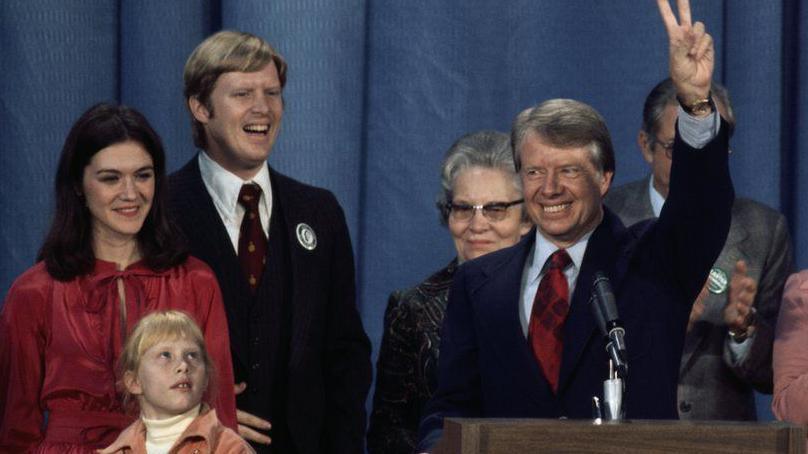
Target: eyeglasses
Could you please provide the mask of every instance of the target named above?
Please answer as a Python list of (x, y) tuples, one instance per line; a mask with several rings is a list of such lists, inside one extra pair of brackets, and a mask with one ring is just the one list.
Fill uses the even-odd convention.
[(674, 146), (674, 141), (665, 142), (661, 141), (658, 137), (653, 137), (654, 144), (658, 145), (664, 150), (665, 154), (668, 159), (672, 159), (673, 150)]
[[(653, 139), (653, 143), (660, 146), (664, 150), (665, 154), (668, 159), (672, 159), (673, 152), (674, 142), (672, 141), (665, 143), (659, 140), (658, 138), (654, 137)], [(732, 154), (733, 150), (728, 148), (728, 154)]]
[(471, 219), (476, 211), (481, 211), (484, 217), (490, 221), (495, 222), (503, 220), (506, 216), (508, 208), (524, 202), (523, 198), (509, 202), (495, 202), (482, 205), (473, 205), (462, 203), (456, 203), (450, 202), (446, 204), (446, 208), (450, 211), (450, 216), (457, 221), (467, 221)]

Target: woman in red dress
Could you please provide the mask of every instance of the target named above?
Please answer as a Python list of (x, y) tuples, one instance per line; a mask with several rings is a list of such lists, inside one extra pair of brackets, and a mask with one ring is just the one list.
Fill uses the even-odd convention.
[(125, 413), (115, 368), (125, 338), (140, 318), (153, 310), (176, 309), (189, 313), (202, 328), (208, 348), (218, 368), (218, 391), (209, 392), (208, 399), (226, 426), (236, 429), (232, 368), (226, 319), (219, 288), (212, 271), (199, 260), (188, 256), (180, 234), (167, 217), (165, 159), (161, 141), (142, 115), (128, 107), (100, 104), (85, 112), (71, 129), (62, 151), (55, 181), (56, 213), (35, 265), (15, 280), (0, 312), (0, 452), (29, 452), (90, 453), (111, 443), (138, 415)]

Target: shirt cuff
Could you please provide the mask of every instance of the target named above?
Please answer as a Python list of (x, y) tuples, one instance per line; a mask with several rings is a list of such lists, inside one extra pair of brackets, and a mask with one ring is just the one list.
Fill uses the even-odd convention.
[(720, 117), (715, 110), (709, 116), (703, 117), (697, 117), (688, 114), (678, 105), (678, 128), (680, 136), (685, 143), (694, 148), (701, 149), (714, 138), (717, 136), (721, 125)]
[(725, 342), (727, 345), (733, 365), (737, 365), (745, 360), (751, 347), (754, 338), (757, 333), (753, 333), (741, 342), (736, 342), (727, 335)]

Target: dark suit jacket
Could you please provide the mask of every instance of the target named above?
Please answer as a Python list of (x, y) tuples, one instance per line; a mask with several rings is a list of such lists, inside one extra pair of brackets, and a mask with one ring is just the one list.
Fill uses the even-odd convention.
[[(291, 260), (291, 328), (290, 350), (287, 354), (287, 422), (292, 439), (299, 453), (363, 453), (366, 420), (365, 401), (371, 380), (370, 343), (364, 331), (355, 303), (354, 265), (351, 245), (342, 209), (329, 191), (302, 184), (269, 168), (273, 192), (273, 216), (282, 213), (287, 228), (283, 240), (287, 242)], [(249, 291), (232, 244), (203, 182), (196, 157), (170, 177), (170, 198), (173, 213), (189, 240), (191, 254), (205, 261), (214, 271), (221, 287), (230, 329), (234, 368), (245, 370), (252, 366), (246, 357), (249, 322), (242, 307), (249, 299)], [(317, 245), (312, 251), (299, 244), (296, 228), (301, 223), (307, 223), (317, 235)], [(257, 294), (258, 300), (269, 293), (264, 284), (269, 279), (262, 279)], [(249, 383), (248, 387), (266, 386), (266, 383)]]
[(444, 416), (478, 417), (591, 418), (591, 396), (602, 396), (603, 381), (607, 376), (607, 357), (604, 339), (598, 332), (589, 302), (595, 272), (602, 271), (610, 278), (616, 295), (619, 313), (625, 324), (630, 368), (623, 402), (627, 419), (676, 419), (676, 388), (678, 370), (690, 308), (726, 238), (734, 194), (728, 172), (726, 125), (715, 139), (702, 150), (692, 150), (676, 136), (670, 200), (658, 221), (641, 224), (629, 230), (606, 208), (603, 221), (591, 234), (571, 299), (569, 313), (563, 329), (564, 342), (558, 394), (554, 394), (535, 361), (519, 323), (520, 280), (536, 236), (531, 233), (514, 247), (498, 251), (462, 265), (455, 275), (443, 327), (437, 392), (427, 406), (420, 430), (420, 449), (429, 449), (439, 438)]
[[(758, 311), (757, 328), (746, 355), (739, 361), (734, 360), (728, 346), (728, 332), (723, 320), (722, 311), (727, 302), (727, 293), (715, 294), (709, 292), (704, 301), (705, 312), (686, 337), (680, 372), (678, 395), (679, 418), (705, 420), (757, 420), (753, 389), (767, 394), (772, 392), (772, 349), (774, 330), (785, 281), (792, 269), (792, 250), (786, 220), (780, 213), (760, 203), (744, 198), (737, 198), (733, 204), (730, 230), (721, 254), (713, 266), (722, 270), (731, 278), (736, 261), (743, 259), (748, 265), (748, 274), (758, 282), (758, 290), (754, 303)], [(648, 190), (650, 177), (610, 190), (604, 202), (628, 225), (654, 217)]]

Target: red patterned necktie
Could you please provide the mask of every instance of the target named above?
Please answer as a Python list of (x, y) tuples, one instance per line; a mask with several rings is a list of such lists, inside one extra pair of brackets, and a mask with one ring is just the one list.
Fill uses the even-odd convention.
[(258, 185), (250, 183), (242, 186), (237, 201), (246, 209), (241, 225), (238, 246), (238, 255), (241, 266), (251, 290), (254, 294), (260, 282), (266, 260), (267, 240), (261, 221), (258, 207), (262, 191)]
[(562, 332), (564, 323), (569, 310), (569, 290), (568, 283), (563, 271), (572, 262), (565, 249), (559, 249), (549, 257), (546, 271), (540, 283), (534, 299), (528, 329), (528, 341), (544, 375), (552, 387), (554, 393), (557, 393), (563, 346)]

